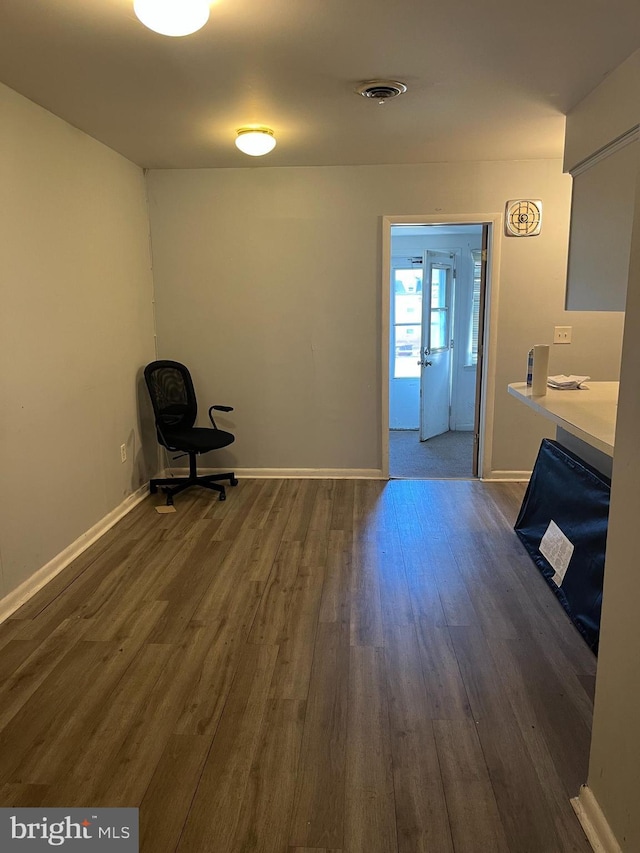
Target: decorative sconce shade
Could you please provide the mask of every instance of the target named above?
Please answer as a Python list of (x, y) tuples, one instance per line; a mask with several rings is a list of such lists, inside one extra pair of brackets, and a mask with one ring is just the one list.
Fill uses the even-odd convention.
[(261, 156), (266, 154), (273, 150), (276, 145), (276, 141), (273, 132), (270, 128), (263, 127), (257, 128), (250, 127), (238, 129), (235, 143), (239, 150), (246, 154), (253, 156)]
[(209, 0), (134, 0), (134, 11), (136, 15), (143, 24), (152, 30), (163, 35), (177, 37), (191, 34), (202, 28), (207, 22), (209, 18), (210, 8)]

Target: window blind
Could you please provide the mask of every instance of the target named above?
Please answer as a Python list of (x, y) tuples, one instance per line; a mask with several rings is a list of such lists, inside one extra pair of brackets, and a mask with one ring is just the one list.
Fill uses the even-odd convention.
[(479, 318), (480, 306), (481, 281), (482, 261), (482, 253), (480, 249), (476, 249), (471, 251), (473, 263), (473, 286), (471, 306), (470, 328), (468, 354), (470, 365), (477, 365), (478, 353)]

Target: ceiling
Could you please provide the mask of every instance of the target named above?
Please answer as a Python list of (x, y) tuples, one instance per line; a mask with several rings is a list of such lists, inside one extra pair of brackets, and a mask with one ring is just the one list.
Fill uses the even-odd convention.
[[(381, 0), (220, 0), (212, 5), (209, 24), (195, 35), (174, 39), (152, 33), (136, 20), (129, 0), (2, 0), (0, 35), (0, 80), (143, 167), (170, 168), (374, 164), (544, 158), (562, 156), (564, 114), (640, 45), (640, 3), (636, 0), (546, 0), (528, 3), (505, 0), (404, 0), (395, 4)], [(273, 127), (279, 144), (266, 158), (250, 158), (237, 151), (233, 143), (237, 127), (255, 123)], [(408, 93), (381, 106), (353, 93), (358, 82), (385, 77), (407, 83)]]

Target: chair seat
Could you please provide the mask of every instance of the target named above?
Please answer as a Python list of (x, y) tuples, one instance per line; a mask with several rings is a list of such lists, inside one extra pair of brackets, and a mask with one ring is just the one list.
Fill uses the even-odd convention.
[(233, 443), (235, 439), (234, 435), (226, 431), (195, 427), (183, 428), (164, 429), (164, 433), (170, 449), (176, 449), (185, 452), (203, 453), (225, 447)]

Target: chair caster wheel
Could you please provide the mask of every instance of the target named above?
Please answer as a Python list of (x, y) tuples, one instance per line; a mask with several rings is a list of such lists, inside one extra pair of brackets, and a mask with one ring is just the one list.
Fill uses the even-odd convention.
[(238, 484), (238, 479), (234, 478), (230, 479), (230, 485), (233, 486), (237, 486)]
[(225, 501), (226, 499), (226, 494), (223, 492), (219, 494), (219, 501)]

